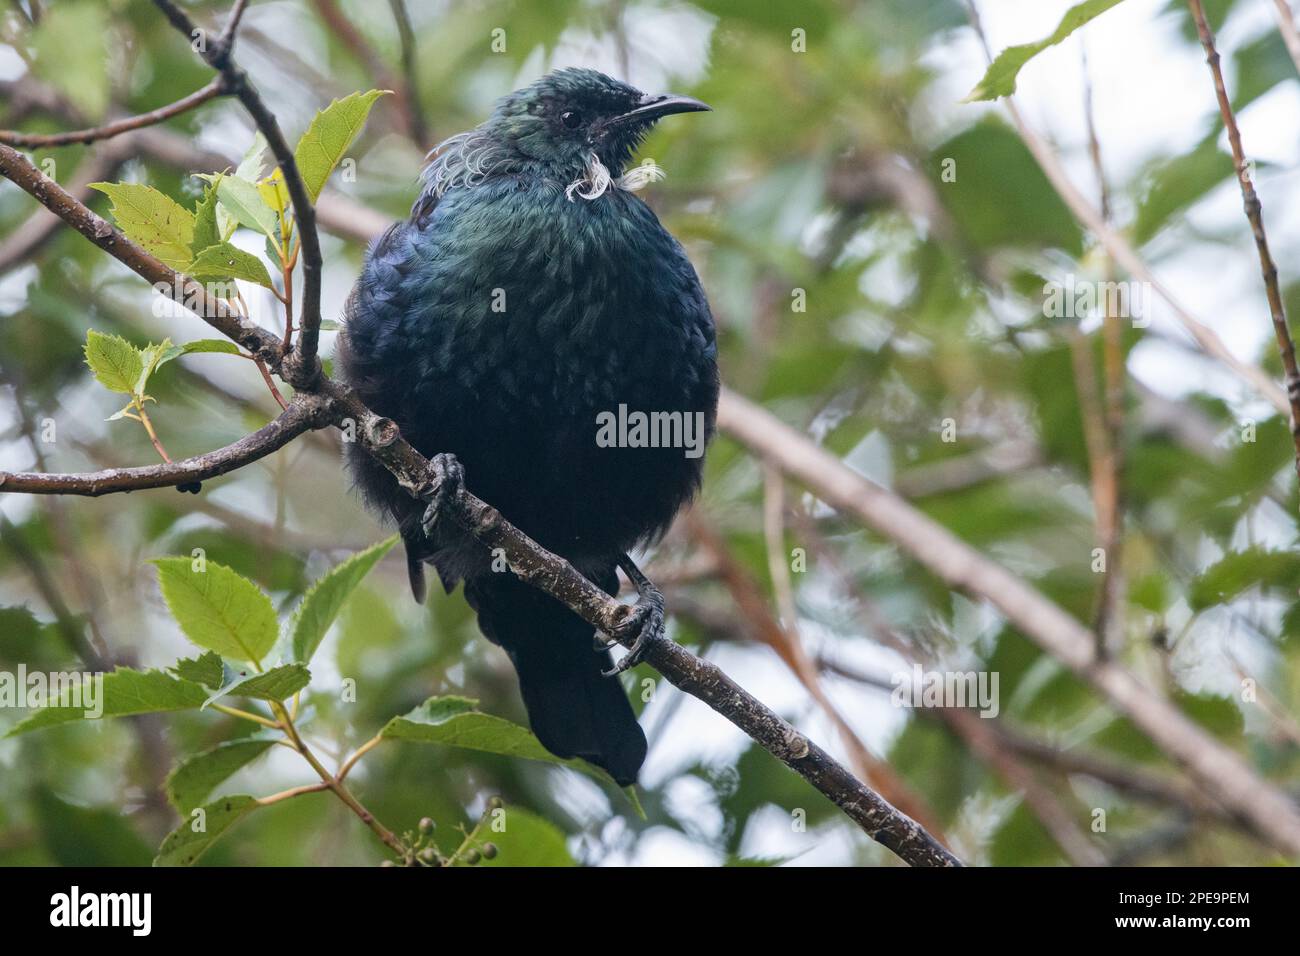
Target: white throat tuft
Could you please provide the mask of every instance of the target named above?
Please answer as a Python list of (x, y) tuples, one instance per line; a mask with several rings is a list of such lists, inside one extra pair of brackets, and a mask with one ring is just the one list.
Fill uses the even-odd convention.
[(593, 152), (588, 158), (583, 175), (565, 188), (565, 197), (572, 202), (575, 195), (585, 200), (594, 200), (605, 194), (611, 187), (635, 192), (653, 182), (666, 178), (666, 171), (652, 160), (646, 160), (631, 169), (615, 181), (609, 170)]

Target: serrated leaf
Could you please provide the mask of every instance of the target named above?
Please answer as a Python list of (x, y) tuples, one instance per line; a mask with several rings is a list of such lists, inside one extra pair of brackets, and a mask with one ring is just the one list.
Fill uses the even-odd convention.
[(311, 200), (315, 202), (329, 177), (362, 128), (375, 101), (390, 91), (371, 90), (351, 94), (333, 102), (317, 114), (295, 149), (295, 161)]
[(189, 866), (196, 862), (216, 841), (241, 820), (259, 806), (256, 798), (246, 795), (232, 795), (213, 802), (202, 808), (203, 830), (196, 833), (195, 828), (198, 821), (191, 812), (185, 821), (165, 838), (153, 862), (155, 866)]
[(227, 242), (220, 242), (202, 250), (184, 270), (190, 275), (202, 281), (216, 281), (234, 279), (249, 281), (270, 289), (272, 282), (265, 264), (257, 257)]
[(169, 669), (180, 678), (212, 688), (220, 687), (224, 680), (224, 667), (221, 656), (209, 650), (196, 659), (181, 659)]
[(148, 382), (153, 373), (160, 365), (164, 355), (173, 347), (170, 339), (164, 339), (162, 343), (152, 344), (139, 350), (142, 366), (142, 370), (136, 385), (135, 393), (143, 396)]
[(92, 329), (88, 331), (84, 349), (85, 361), (99, 383), (112, 391), (131, 395), (135, 394), (144, 366), (142, 354), (134, 345), (119, 336), (106, 334)]
[(432, 697), (404, 716), (392, 718), (380, 733), (386, 739), (439, 744), (512, 757), (540, 761), (571, 768), (620, 789), (606, 771), (578, 758), (563, 759), (551, 754), (529, 730), (510, 721), (477, 710), (478, 700), (454, 696)]
[(397, 543), (399, 536), (395, 535), (351, 556), (328, 572), (312, 585), (294, 613), (292, 623), (292, 652), (295, 661), (309, 662), (347, 598), (381, 558)]
[(155, 370), (175, 359), (187, 354), (212, 353), (242, 355), (241, 349), (233, 342), (223, 339), (202, 339), (179, 345), (171, 345), (158, 361)]
[(183, 632), (195, 644), (229, 658), (258, 663), (275, 643), (278, 630), (276, 615), (270, 600), (255, 584), (228, 568), (208, 561), (203, 571), (194, 571), (190, 557), (154, 558), (164, 599)]
[(259, 757), (275, 744), (274, 739), (242, 739), (223, 743), (203, 752), (186, 758), (175, 767), (166, 779), (165, 788), (168, 799), (184, 818), (204, 801), (214, 788), (240, 769)]
[(193, 213), (153, 187), (141, 184), (98, 182), (89, 185), (108, 196), (112, 203), (111, 213), (120, 229), (127, 235), (171, 268), (182, 271), (191, 258), (195, 221)]
[(216, 184), (210, 184), (204, 191), (202, 198), (195, 208), (195, 221), (190, 253), (196, 256), (205, 249), (220, 243), (223, 239), (218, 222), (217, 211), (219, 204)]
[(235, 171), (235, 176), (254, 183), (262, 177), (263, 167), (262, 157), (267, 147), (267, 143), (263, 133), (259, 130), (255, 134), (252, 142), (246, 151)]
[(1102, 13), (1117, 5), (1123, 0), (1085, 0), (1069, 9), (1064, 15), (1055, 31), (1049, 36), (1038, 42), (1013, 46), (1002, 51), (989, 66), (984, 76), (967, 97), (967, 101), (992, 100), (1015, 93), (1017, 75), (1021, 68), (1031, 59), (1044, 50), (1061, 42), (1078, 29)]
[(227, 175), (218, 177), (214, 175), (210, 179), (216, 187), (220, 204), (239, 224), (270, 237), (278, 235), (277, 214), (264, 202), (254, 182), (235, 176)]
[[(6, 736), (12, 736), (47, 727), (82, 720), (194, 709), (201, 708), (209, 693), (200, 685), (156, 670), (140, 671), (120, 667), (102, 677), (102, 701), (97, 702), (103, 714), (98, 718), (88, 717), (84, 706), (72, 706), (78, 699), (70, 692), (66, 692), (53, 704), (35, 712), (9, 730)], [(87, 703), (83, 695), (81, 704)]]
[(210, 703), (224, 696), (237, 696), (272, 701), (283, 701), (304, 688), (310, 683), (311, 676), (309, 671), (303, 664), (293, 663), (279, 666), (260, 674), (237, 675), (211, 695), (206, 703)]

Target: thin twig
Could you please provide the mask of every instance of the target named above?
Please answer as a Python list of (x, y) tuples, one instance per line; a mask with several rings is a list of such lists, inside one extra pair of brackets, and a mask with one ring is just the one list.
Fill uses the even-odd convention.
[[(0, 241), (0, 276), (28, 262), (57, 232), (61, 219), (46, 208), (39, 207), (28, 218)], [(117, 170), (136, 149), (136, 136), (128, 135), (99, 147), (88, 153), (76, 169), (67, 187), (67, 191), (81, 202), (88, 202), (96, 194), (89, 187), (90, 183), (113, 178)]]
[[(953, 866), (961, 863), (917, 823), (901, 813), (756, 698), (741, 689), (716, 666), (665, 640), (650, 648), (645, 659), (675, 685), (708, 704), (821, 791), (869, 835), (914, 866)], [(40, 174), (20, 153), (0, 144), (0, 174), (9, 178), (91, 241), (137, 273), (173, 301), (190, 309), (207, 323), (268, 363), (268, 368), (279, 373), (283, 362), (277, 337), (250, 322), (214, 297), (200, 284), (174, 271)], [(517, 576), (552, 595), (605, 633), (618, 632), (630, 611), (576, 571), (568, 562), (546, 551), (508, 522), (489, 505), (464, 490), (449, 507), (483, 545), (501, 548)], [(394, 422), (375, 415), (349, 387), (320, 375), (300, 381), (300, 394), (328, 408), (331, 422), (356, 433), (361, 446), (392, 472), (404, 489), (416, 496), (424, 495), (433, 478), (430, 462), (402, 438)], [(631, 634), (619, 638), (630, 645)]]
[(1216, 799), (1250, 821), (1253, 828), (1279, 848), (1300, 855), (1300, 812), (1289, 798), (1250, 767), (1239, 755), (1210, 736), (1183, 712), (1115, 662), (1096, 660), (1094, 634), (1027, 582), (987, 558), (946, 529), (887, 490), (867, 480), (821, 446), (747, 400), (725, 390), (719, 406), (718, 428), (798, 481), (831, 506), (854, 516), (899, 546), (952, 588), (987, 599), (1028, 637), (1094, 687), (1175, 760), (1185, 764), (1201, 786)]
[(405, 0), (389, 0), (399, 35), (403, 76), (400, 101), (410, 136), (421, 150), (427, 150), (431, 145), (428, 129), (420, 99), (418, 72), (418, 56), (415, 37)]
[(360, 759), (372, 749), (382, 743), (384, 739), (382, 733), (374, 736), (363, 744), (344, 762), (335, 776), (338, 781), (342, 782), (348, 775)]
[[(1205, 354), (1219, 361), (1239, 379), (1267, 400), (1281, 413), (1290, 413), (1287, 394), (1266, 371), (1236, 357), (1217, 333), (1194, 316), (1155, 274), (1133, 247), (1119, 232), (1106, 224), (1098, 211), (1077, 189), (1054, 151), (1026, 123), (1012, 97), (1006, 97), (1004, 103), (1021, 138), (1054, 188), (1075, 216), (1099, 241), (1120, 267), (1137, 279), (1145, 283), (1168, 304), (1179, 322)], [(973, 0), (967, 0), (973, 25), (982, 41), (984, 36)], [(985, 41), (985, 49), (991, 58), (991, 53)]]
[(1299, 72), (1300, 70), (1300, 36), (1293, 13), (1287, 0), (1274, 0), (1279, 25), (1279, 29), (1289, 53)]
[[(778, 621), (771, 613), (765, 596), (752, 576), (733, 556), (719, 533), (694, 510), (687, 514), (685, 523), (693, 540), (712, 557), (741, 619), (746, 621), (751, 635), (774, 650), (835, 726), (849, 753), (850, 764), (855, 774), (880, 792), (883, 797), (935, 834), (937, 839), (944, 839), (937, 815), (891, 766), (871, 753), (825, 691), (814, 663), (794, 626), (792, 595), (779, 603), (786, 621)], [(767, 521), (770, 539), (771, 515)]]
[(0, 492), (19, 492), (31, 494), (66, 494), (93, 497), (114, 493), (191, 484), (225, 474), (273, 453), (301, 434), (320, 425), (320, 402), (310, 396), (297, 397), (280, 416), (262, 428), (225, 447), (186, 459), (149, 466), (107, 469), (85, 473), (22, 473), (0, 472)]
[(298, 786), (263, 797), (257, 798), (256, 802), (260, 806), (268, 806), (289, 799), (308, 794), (322, 792), (329, 789), (328, 784), (322, 782), (314, 784)]
[(239, 719), (256, 723), (269, 729), (280, 729), (280, 725), (275, 721), (257, 714), (230, 706), (217, 703), (213, 703), (209, 706), (217, 711)]
[[(921, 714), (937, 713), (954, 733), (962, 739), (973, 753), (1003, 779), (1011, 789), (1020, 793), (1026, 806), (1040, 821), (1070, 861), (1077, 866), (1100, 866), (1106, 863), (1105, 857), (1087, 837), (1061, 802), (1015, 754), (1003, 746), (997, 736), (993, 721), (962, 707), (928, 707), (918, 708)], [(817, 550), (819, 558), (829, 565), (843, 595), (852, 605), (865, 630), (905, 660), (917, 664), (926, 663), (913, 644), (896, 632), (873, 602), (863, 595), (804, 509), (795, 511), (803, 533)], [(847, 668), (828, 668), (823, 661), (817, 670), (829, 669), (853, 679), (865, 680)], [(897, 686), (894, 679), (880, 683), (892, 692)]]
[(247, 0), (236, 0), (236, 1), (217, 41), (218, 51), (218, 62), (225, 62), (231, 55), (239, 26), (247, 5)]
[(1189, 0), (1189, 4), (1212, 77), (1219, 108), (1225, 127), (1243, 200), (1244, 210), (1254, 237), (1271, 317), (1285, 375), (1286, 390), (1289, 400), (1290, 425), (1296, 452), (1296, 473), (1300, 479), (1300, 369), (1297, 365), (1294, 342), (1288, 325), (1276, 266), (1271, 256), (1262, 216), (1262, 205), (1255, 190), (1235, 116), (1227, 93), (1213, 34), (1207, 21), (1201, 0)]
[[(296, 163), (293, 151), (284, 136), (274, 115), (267, 107), (246, 73), (234, 63), (228, 46), (219, 43), (199, 52), (205, 62), (223, 75), (227, 87), (241, 102), (266, 140), (279, 166), (292, 203), (302, 252), (303, 288), (300, 313), (298, 346), (293, 363), (286, 363), (286, 375), (295, 387), (310, 383), (320, 375), (320, 363), (317, 354), (321, 316), (321, 285), (323, 262), (316, 225), (315, 209)], [(190, 38), (197, 29), (191, 19), (171, 0), (154, 0), (155, 4), (179, 32)], [(232, 15), (232, 25), (238, 22)]]
[(160, 123), (189, 111), (226, 92), (223, 77), (218, 76), (199, 90), (173, 103), (149, 112), (115, 121), (98, 127), (52, 134), (27, 134), (12, 130), (0, 130), (0, 142), (19, 148), (49, 148), (75, 144), (86, 144), (109, 139), (127, 132)]
[[(1102, 413), (1105, 441), (1101, 460), (1098, 464), (1101, 502), (1097, 512), (1098, 536), (1105, 560), (1094, 622), (1099, 657), (1120, 651), (1124, 635), (1123, 610), (1126, 592), (1123, 561), (1124, 489), (1124, 433), (1126, 366), (1123, 344), (1123, 331), (1117, 303), (1111, 295), (1105, 295), (1102, 327), (1103, 381)], [(1082, 65), (1085, 85), (1084, 108), (1090, 157), (1096, 176), (1102, 222), (1110, 224), (1111, 200), (1093, 106), (1092, 83), (1085, 52)], [(1114, 281), (1114, 260), (1107, 254), (1104, 274), (1107, 285)]]
[(297, 751), (319, 776), (324, 786), (333, 792), (350, 809), (391, 849), (404, 860), (409, 857), (409, 849), (360, 802), (341, 781), (327, 770), (306, 744), (298, 732), (290, 715), (280, 702), (272, 702), (272, 708), (279, 719), (280, 725)]

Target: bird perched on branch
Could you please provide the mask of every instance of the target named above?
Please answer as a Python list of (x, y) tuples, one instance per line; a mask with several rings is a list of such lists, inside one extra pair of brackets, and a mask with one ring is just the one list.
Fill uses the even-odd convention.
[[(354, 478), (372, 506), (396, 522), (405, 541), (414, 597), (424, 600), (423, 564), (431, 564), (449, 593), (461, 580), (484, 635), (505, 649), (515, 666), (533, 731), (548, 749), (561, 757), (579, 756), (604, 768), (621, 784), (633, 783), (646, 754), (646, 740), (616, 673), (637, 662), (644, 648), (663, 634), (663, 597), (627, 557), (631, 550), (662, 533), (700, 485), (703, 445), (712, 434), (718, 393), (715, 332), (705, 293), (682, 248), (632, 190), (657, 176), (653, 165), (629, 167), (635, 149), (662, 116), (710, 108), (689, 96), (648, 95), (593, 70), (565, 68), (503, 98), (488, 121), (434, 149), (409, 220), (393, 226), (373, 245), (348, 305), (340, 356), (345, 377), (373, 410), (396, 421), (405, 437), (432, 460), (437, 478), (423, 503), (410, 497), (389, 473), (354, 445)], [(461, 482), (543, 546), (567, 559), (610, 594), (617, 594), (619, 566), (637, 586), (640, 598), (627, 626), (635, 646), (614, 668), (608, 649), (596, 643), (593, 628), (552, 597), (525, 584), (441, 512)]]

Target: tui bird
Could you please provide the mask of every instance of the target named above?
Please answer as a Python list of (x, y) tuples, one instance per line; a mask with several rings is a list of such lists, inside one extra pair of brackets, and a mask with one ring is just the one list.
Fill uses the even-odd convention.
[[(700, 485), (703, 445), (712, 436), (719, 387), (714, 326), (704, 291), (683, 249), (632, 190), (655, 177), (655, 166), (627, 167), (653, 123), (669, 114), (710, 109), (689, 96), (646, 94), (593, 70), (564, 68), (504, 97), (484, 124), (447, 140), (433, 151), (410, 216), (374, 242), (348, 303), (339, 354), (345, 378), (373, 410), (396, 421), (405, 437), (433, 462), (436, 479), (425, 503), (411, 498), (388, 472), (355, 445), (350, 452), (352, 475), (370, 505), (397, 524), (405, 543), (415, 600), (424, 599), (423, 564), (432, 564), (448, 593), (461, 581), (484, 636), (504, 649), (514, 664), (533, 731), (547, 749), (560, 757), (579, 756), (606, 769), (621, 786), (633, 783), (646, 754), (646, 740), (616, 673), (635, 663), (664, 628), (662, 596), (629, 559), (628, 552), (660, 535)], [(608, 647), (596, 642), (592, 627), (554, 599), (524, 583), (439, 511), (463, 481), (533, 539), (564, 558), (613, 596), (620, 566), (638, 588), (638, 604), (627, 625), (634, 647), (614, 668)]]

